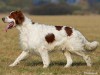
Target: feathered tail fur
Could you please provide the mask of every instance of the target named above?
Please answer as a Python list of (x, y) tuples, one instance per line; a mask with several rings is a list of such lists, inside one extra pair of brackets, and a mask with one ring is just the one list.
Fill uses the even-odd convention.
[(99, 43), (100, 42), (94, 41), (92, 42), (87, 42), (85, 45), (85, 49), (89, 51), (93, 51), (94, 50), (98, 47)]

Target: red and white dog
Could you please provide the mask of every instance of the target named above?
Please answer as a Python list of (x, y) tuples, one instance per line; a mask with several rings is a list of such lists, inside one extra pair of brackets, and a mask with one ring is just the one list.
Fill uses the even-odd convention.
[(87, 51), (91, 51), (96, 49), (99, 43), (96, 41), (90, 42), (89, 43), (86, 39), (80, 32), (71, 27), (63, 26), (54, 26), (46, 25), (42, 24), (34, 23), (28, 18), (20, 11), (14, 11), (10, 13), (10, 15), (3, 18), (2, 19), (5, 23), (9, 23), (6, 28), (5, 30), (7, 31), (9, 29), (16, 27), (20, 32), (20, 41), (23, 51), (14, 62), (10, 65), (11, 67), (15, 66), (22, 60), (31, 52), (38, 53), (36, 54), (40, 55), (43, 61), (43, 66), (44, 64), (43, 68), (45, 68), (49, 66), (50, 62), (48, 52), (55, 50), (57, 51), (60, 50), (63, 52), (67, 60), (67, 65), (66, 63), (65, 67), (69, 67), (73, 64), (72, 63), (71, 53), (73, 53), (83, 57), (84, 61), (85, 60), (87, 64), (87, 66), (91, 66), (91, 61), (89, 56), (85, 54)]

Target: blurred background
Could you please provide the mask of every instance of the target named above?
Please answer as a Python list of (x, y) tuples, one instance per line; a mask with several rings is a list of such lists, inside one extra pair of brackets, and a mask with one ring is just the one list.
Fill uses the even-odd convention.
[(34, 15), (63, 15), (68, 14), (72, 15), (72, 14), (76, 15), (78, 14), (82, 15), (89, 14), (100, 14), (100, 0), (0, 0), (0, 13), (5, 13), (9, 12), (13, 10), (21, 10), (27, 13)]

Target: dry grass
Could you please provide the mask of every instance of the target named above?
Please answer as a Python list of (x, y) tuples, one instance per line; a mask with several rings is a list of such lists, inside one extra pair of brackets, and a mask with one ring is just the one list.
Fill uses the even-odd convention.
[[(40, 57), (34, 55), (29, 57), (28, 59), (21, 61), (21, 63), (17, 65), (18, 66), (12, 68), (8, 66), (8, 65), (14, 61), (17, 56), (21, 53), (21, 50), (19, 44), (18, 31), (15, 29), (9, 30), (7, 33), (3, 31), (5, 27), (5, 24), (0, 20), (0, 75), (100, 75), (100, 47), (94, 52), (90, 53), (91, 58), (94, 63), (92, 67), (91, 68), (86, 66), (85, 62), (79, 57), (77, 56), (73, 56), (74, 62), (73, 61), (73, 66), (69, 68), (63, 68), (63, 67), (66, 63), (65, 57), (61, 53), (57, 52), (58, 53), (52, 53), (50, 54), (51, 62), (50, 67), (46, 69), (43, 69), (42, 66), (42, 62), (40, 58)], [(100, 16), (96, 15), (93, 15), (89, 16), (29, 16), (33, 21), (45, 24), (62, 25), (66, 25), (74, 27), (82, 32), (90, 41), (95, 40), (99, 41), (100, 43)], [(0, 18), (6, 14), (1, 14), (0, 17)]]

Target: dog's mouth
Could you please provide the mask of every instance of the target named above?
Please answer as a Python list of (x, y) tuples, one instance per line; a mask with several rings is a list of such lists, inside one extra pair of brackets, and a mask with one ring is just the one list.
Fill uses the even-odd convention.
[(13, 20), (11, 23), (10, 21), (5, 29), (6, 33), (8, 29), (13, 29), (11, 28), (15, 27)]

